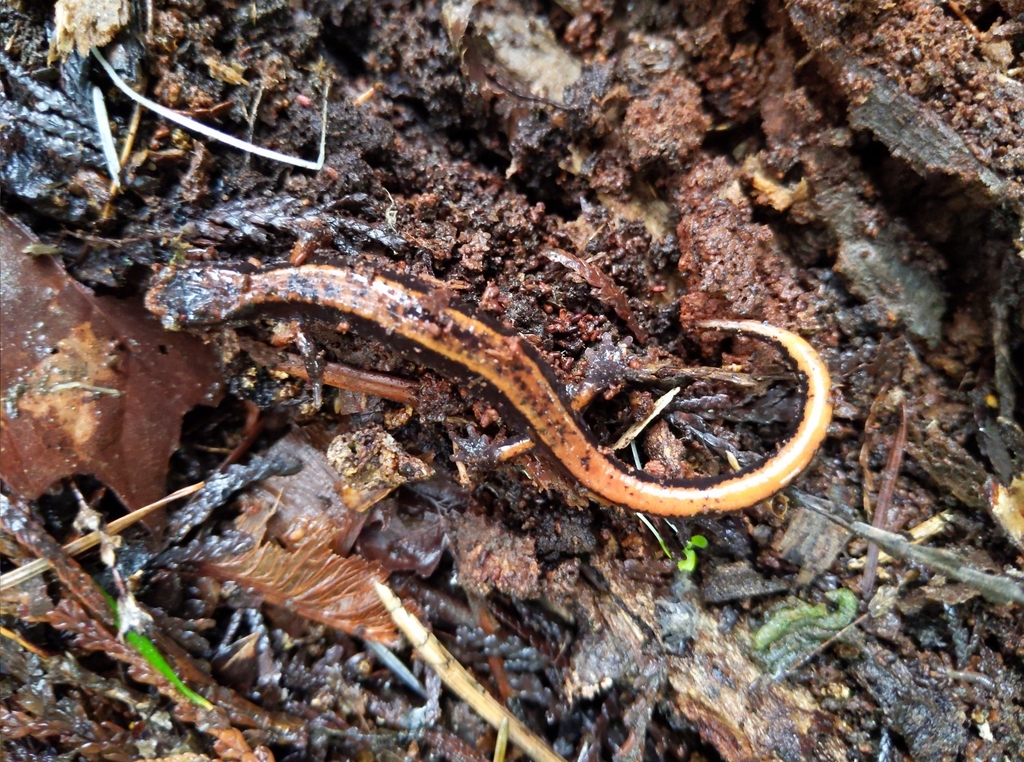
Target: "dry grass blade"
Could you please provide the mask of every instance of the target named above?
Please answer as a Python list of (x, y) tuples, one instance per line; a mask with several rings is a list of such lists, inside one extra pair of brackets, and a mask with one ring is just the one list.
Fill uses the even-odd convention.
[(448, 687), (468, 704), (484, 719), (496, 729), (500, 729), (505, 722), (508, 726), (508, 738), (535, 762), (565, 762), (564, 758), (553, 751), (545, 741), (531, 731), (486, 691), (483, 687), (402, 604), (400, 599), (385, 584), (374, 582), (376, 593), (395, 622), (423, 660), (429, 664)]
[(508, 718), (505, 718), (500, 725), (495, 745), (494, 753), (492, 758), (493, 762), (505, 762), (508, 738), (509, 734), (509, 723)]
[[(109, 523), (106, 528), (106, 533), (111, 535), (116, 534), (156, 510), (178, 499), (194, 494), (205, 486), (205, 482), (198, 482), (168, 495), (161, 499)], [(38, 558), (0, 577), (0, 589), (6, 589), (19, 584), (41, 573), (51, 566), (51, 562), (45, 558)], [(70, 556), (77, 555), (99, 544), (100, 540), (100, 533), (95, 531), (63, 546), (63, 550)]]
[(617, 451), (626, 447), (631, 444), (640, 433), (665, 409), (678, 393), (682, 387), (675, 387), (663, 395), (656, 401), (648, 415), (641, 420), (630, 426), (615, 443), (611, 449)]
[(203, 572), (223, 580), (231, 580), (260, 594), (267, 602), (285, 607), (308, 619), (328, 625), (350, 634), (389, 645), (397, 644), (398, 634), (387, 612), (378, 599), (372, 584), (386, 579), (386, 574), (380, 567), (357, 556), (344, 558), (333, 553), (327, 545), (316, 541), (317, 532), (309, 532), (307, 541), (293, 551), (268, 543), (224, 560), (204, 560), (197, 564)]

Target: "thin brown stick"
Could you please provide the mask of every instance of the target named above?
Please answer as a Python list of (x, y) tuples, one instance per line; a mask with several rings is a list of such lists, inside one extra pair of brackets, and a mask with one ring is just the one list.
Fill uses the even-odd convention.
[(266, 418), (256, 404), (246, 400), (246, 420), (242, 440), (231, 450), (218, 469), (220, 473), (225, 473), (229, 466), (235, 463), (248, 452), (266, 426)]
[[(894, 442), (888, 456), (875, 506), (872, 525), (878, 529), (887, 530), (890, 517), (889, 513), (895, 488), (896, 479), (899, 473), (907, 441), (907, 415), (905, 401), (901, 400), (900, 404), (901, 414), (901, 422)], [(868, 555), (861, 585), (863, 599), (870, 599), (875, 583), (879, 553), (879, 547), (872, 542), (868, 548)]]
[[(336, 363), (326, 362), (323, 369), (322, 381), (325, 385), (378, 397), (405, 404), (414, 404), (418, 383), (386, 374), (368, 371)], [(286, 360), (274, 366), (274, 370), (286, 373), (304, 380), (309, 380), (309, 374), (302, 359), (289, 354)]]
[(500, 463), (504, 463), (528, 452), (534, 449), (535, 443), (531, 440), (525, 437), (521, 437), (506, 442), (496, 447), (495, 460)]
[(873, 400), (863, 427), (863, 439), (858, 460), (862, 473), (862, 502), (865, 514), (869, 519), (872, 515), (871, 506), (871, 494), (875, 489), (875, 483), (874, 476), (869, 467), (869, 462), (871, 447), (872, 435), (877, 426), (877, 420), (879, 409), (889, 390), (889, 384), (886, 382)]
[(959, 4), (956, 0), (947, 0), (947, 4), (953, 12), (966, 27), (979, 43), (987, 41), (989, 34), (981, 32), (973, 22), (961, 8)]
[[(953, 511), (949, 509), (937, 514), (906, 531), (911, 540), (911, 545), (920, 546), (927, 540), (943, 531), (953, 520)], [(852, 571), (863, 570), (868, 556), (854, 558), (849, 561), (848, 568)], [(881, 550), (878, 556), (878, 564), (888, 563), (892, 561), (893, 557)]]
[[(488, 654), (487, 659), (495, 685), (502, 700), (506, 704), (513, 694), (504, 666), (504, 661), (497, 653)], [(498, 624), (490, 613), (475, 596), (470, 596), (470, 605), (477, 617), (477, 623), (485, 635), (495, 635), (498, 631)]]

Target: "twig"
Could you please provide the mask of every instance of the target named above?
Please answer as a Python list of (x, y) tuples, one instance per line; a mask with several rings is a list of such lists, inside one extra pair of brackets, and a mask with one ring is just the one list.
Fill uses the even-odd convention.
[(887, 381), (873, 400), (863, 427), (864, 439), (859, 453), (858, 462), (862, 472), (862, 500), (865, 516), (871, 517), (871, 505), (870, 494), (875, 488), (874, 476), (869, 467), (869, 462), (871, 447), (871, 434), (877, 427), (877, 420), (879, 409), (889, 390), (889, 385)]
[[(941, 513), (936, 514), (923, 522), (907, 530), (906, 534), (911, 538), (912, 545), (920, 545), (927, 540), (945, 530), (953, 521), (953, 510), (947, 509)], [(866, 565), (866, 556), (859, 558), (851, 558), (847, 567), (852, 571), (862, 570)], [(878, 564), (890, 563), (893, 559), (886, 553), (880, 550), (878, 557)]]
[(952, 552), (931, 548), (917, 547), (898, 534), (878, 529), (859, 521), (848, 521), (830, 512), (823, 500), (791, 488), (790, 493), (806, 508), (831, 520), (862, 538), (877, 544), (893, 557), (915, 563), (964, 583), (977, 590), (988, 600), (998, 605), (1003, 605), (1011, 602), (1024, 604), (1024, 589), (1008, 576), (985, 573), (970, 566)]
[(226, 458), (222, 462), (218, 470), (221, 473), (225, 473), (228, 467), (239, 461), (250, 449), (264, 429), (266, 424), (266, 418), (256, 404), (247, 400), (245, 404), (246, 412), (246, 421), (244, 426), (242, 439), (235, 447), (231, 449)]
[(966, 27), (978, 42), (986, 42), (989, 36), (987, 33), (982, 33), (961, 8), (959, 4), (956, 0), (947, 0), (947, 4), (953, 12)]
[[(490, 653), (487, 658), (493, 679), (503, 703), (507, 704), (513, 693), (502, 659), (497, 653)], [(494, 636), (498, 631), (498, 625), (494, 618), (476, 596), (469, 596), (470, 609), (477, 615), (478, 625), (486, 636)]]
[[(327, 386), (379, 397), (404, 404), (410, 404), (414, 402), (419, 385), (415, 382), (387, 374), (364, 370), (328, 361), (323, 367), (322, 382)], [(290, 354), (273, 366), (273, 370), (283, 372), (304, 380), (309, 380), (309, 374), (301, 358)]]
[[(901, 421), (895, 440), (889, 453), (875, 505), (872, 524), (876, 529), (885, 530), (889, 522), (889, 513), (894, 493), (896, 480), (899, 473), (907, 441), (907, 416), (905, 400), (900, 399)], [(877, 544), (871, 543), (869, 548), (861, 585), (863, 598), (869, 601), (874, 587), (880, 550)]]
[(397, 626), (410, 642), (421, 658), (432, 667), (444, 683), (495, 728), (499, 730), (504, 720), (508, 722), (510, 739), (535, 762), (567, 762), (557, 754), (539, 737), (533, 733), (488, 693), (472, 676), (411, 613), (406, 610), (397, 596), (385, 585), (375, 581), (375, 590)]

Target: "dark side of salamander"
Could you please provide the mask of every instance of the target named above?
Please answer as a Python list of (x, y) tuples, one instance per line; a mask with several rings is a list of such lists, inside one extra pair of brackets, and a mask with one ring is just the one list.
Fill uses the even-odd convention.
[[(156, 278), (146, 297), (146, 307), (160, 318), (165, 328), (174, 329), (215, 325), (224, 322), (270, 316), (305, 319), (318, 318), (335, 325), (341, 316), (359, 336), (375, 339), (405, 356), (478, 393), (500, 412), (509, 430), (532, 433), (521, 407), (531, 406), (538, 395), (517, 381), (513, 400), (479, 376), (472, 367), (430, 350), (418, 342), (393, 334), (379, 323), (351, 314), (332, 279), (318, 276), (314, 269), (294, 268), (273, 292), (259, 276), (270, 271), (252, 275), (221, 267), (188, 267), (167, 270)], [(491, 319), (452, 304), (448, 294), (414, 279), (382, 272), (385, 279), (400, 284), (406, 297), (401, 304), (380, 303), (381, 314), (388, 313), (424, 321), (430, 331), (473, 356), (495, 350), (495, 341), (502, 341), (501, 351), (509, 353), (509, 362), (516, 362), (516, 352), (543, 376), (537, 380), (555, 390), (559, 404), (558, 410), (540, 411), (556, 424), (553, 431), (561, 436), (563, 427), (557, 423), (563, 419), (584, 433), (594, 453), (601, 453), (601, 447), (572, 406), (563, 386), (532, 344)], [(615, 468), (638, 479), (670, 487), (705, 488), (722, 483), (723, 477), (670, 479), (655, 477), (611, 457)], [(459, 330), (441, 316), (446, 308), (460, 313), (484, 328), (476, 333)], [(728, 475), (728, 480), (739, 479), (764, 465), (759, 462)], [(588, 455), (580, 455), (579, 462), (589, 472)], [(789, 357), (784, 348), (778, 347), (784, 357)], [(552, 449), (537, 441), (545, 450)]]

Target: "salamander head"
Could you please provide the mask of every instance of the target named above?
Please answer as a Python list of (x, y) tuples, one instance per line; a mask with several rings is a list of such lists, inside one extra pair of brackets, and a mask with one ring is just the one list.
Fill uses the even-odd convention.
[(155, 279), (144, 300), (147, 309), (159, 317), (166, 330), (177, 330), (189, 326), (213, 325), (227, 320), (243, 306), (247, 276), (233, 270), (203, 267), (166, 268)]

